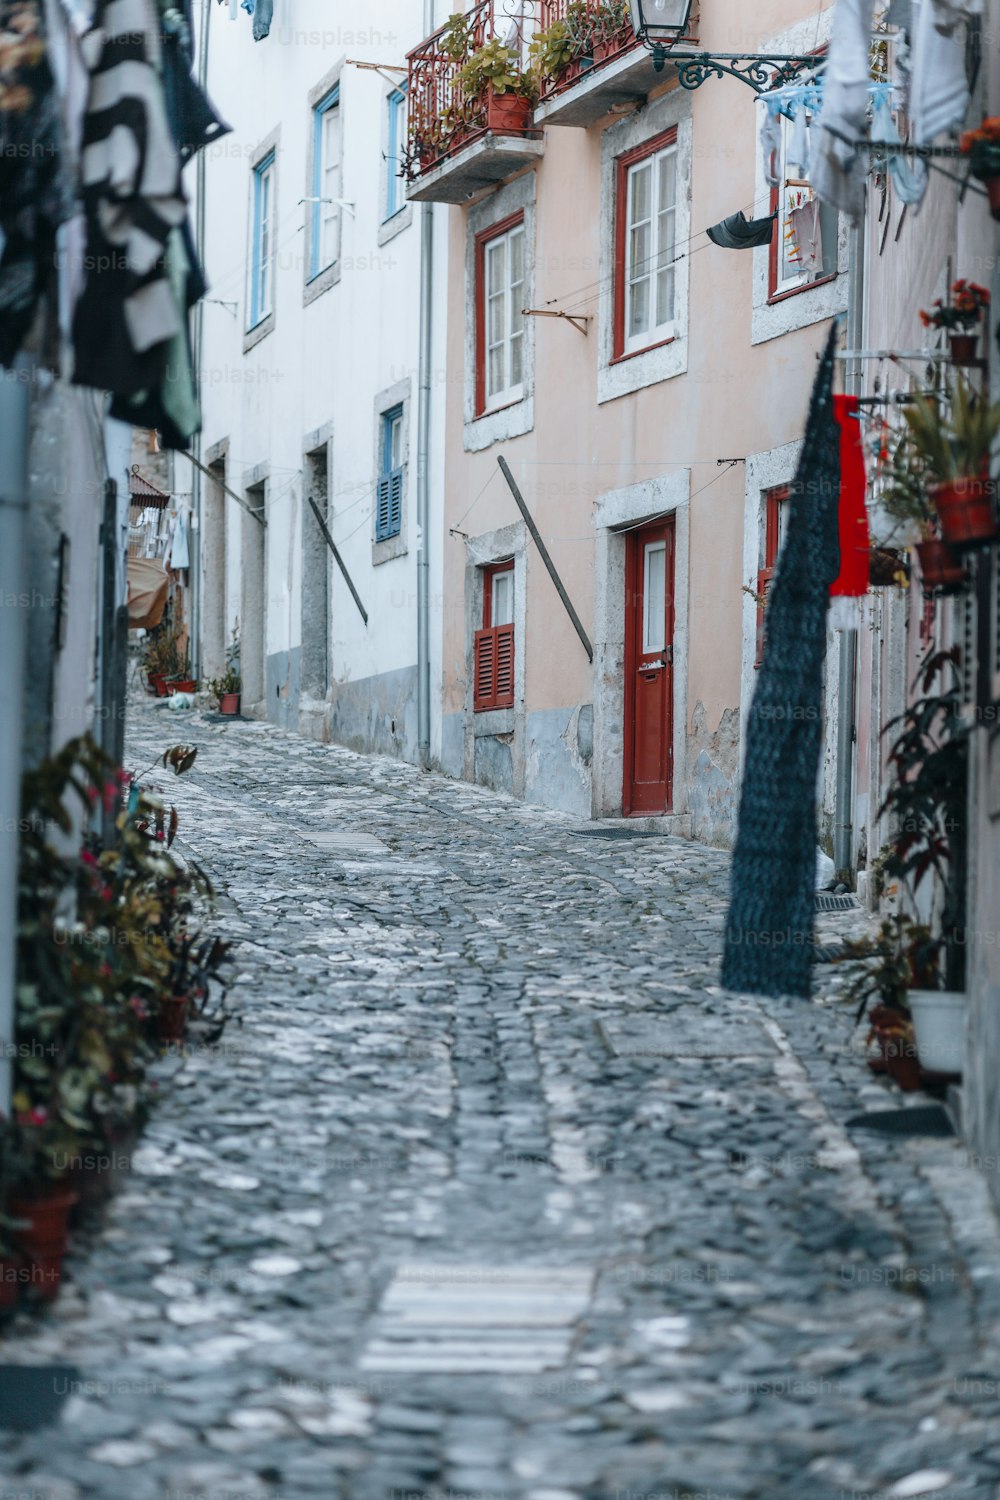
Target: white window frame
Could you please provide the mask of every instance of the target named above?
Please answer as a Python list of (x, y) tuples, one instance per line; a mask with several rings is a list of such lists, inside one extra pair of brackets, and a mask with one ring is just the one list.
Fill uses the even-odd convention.
[(338, 263), (340, 254), (343, 147), (339, 85), (313, 107), (313, 201), (311, 217), (309, 281), (313, 281)]
[[(625, 220), (626, 244), (623, 248), (624, 300), (624, 355), (633, 354), (674, 337), (677, 319), (677, 237), (679, 165), (677, 141), (629, 165), (626, 173), (627, 197)], [(633, 231), (634, 185), (639, 172), (650, 171), (650, 194), (649, 217), (651, 249), (648, 268), (634, 266), (631, 259), (631, 246)], [(672, 226), (670, 259), (665, 267), (659, 264), (663, 251), (659, 230), (659, 219), (663, 210), (660, 203), (660, 163), (667, 158), (672, 159), (674, 192), (669, 211)], [(672, 271), (671, 317), (662, 323), (655, 321), (658, 272), (668, 268)], [(634, 288), (642, 280), (649, 287), (649, 317), (644, 328), (630, 335)]]
[(407, 116), (408, 94), (405, 84), (387, 94), (386, 184), (383, 223), (388, 222), (406, 207), (405, 185), (400, 173), (407, 136)]
[(250, 267), (251, 284), (249, 301), (250, 315), (248, 332), (252, 332), (274, 313), (274, 280), (276, 263), (274, 237), (277, 174), (276, 169), (276, 152), (271, 150), (253, 170), (253, 238)]
[[(483, 363), (484, 414), (522, 400), (524, 393), (525, 343), (525, 328), (522, 314), (526, 281), (526, 244), (525, 225), (522, 221), (500, 234), (485, 241), (483, 245), (482, 275), (483, 321), (483, 348), (481, 352)], [(503, 298), (502, 331), (499, 341), (491, 342), (491, 303)], [(502, 350), (504, 383), (491, 391), (491, 353), (498, 349)], [(491, 262), (503, 251), (504, 271), (502, 284), (495, 294), (491, 289)], [(520, 243), (521, 275), (517, 282), (511, 279), (512, 248), (515, 242)], [(519, 344), (521, 379), (515, 382), (511, 379), (515, 341)]]

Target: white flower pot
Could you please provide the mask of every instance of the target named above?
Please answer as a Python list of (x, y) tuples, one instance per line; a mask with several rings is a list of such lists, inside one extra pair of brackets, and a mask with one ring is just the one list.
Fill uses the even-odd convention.
[(964, 992), (913, 989), (907, 995), (913, 1022), (920, 1065), (929, 1072), (962, 1074), (964, 1068), (966, 1000)]

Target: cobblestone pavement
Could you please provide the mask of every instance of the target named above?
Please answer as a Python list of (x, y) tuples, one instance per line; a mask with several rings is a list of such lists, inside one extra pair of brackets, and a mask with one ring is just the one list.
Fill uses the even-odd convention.
[(195, 1051), (162, 1098), (124, 1190), (71, 1262), (72, 1285), (44, 1319), (21, 1319), (0, 1349), (4, 1362), (69, 1362), (81, 1371), (58, 1428), (0, 1440), (1, 1500), (196, 1500), (456, 1500), (853, 1500), (877, 1496), (996, 1497), (1000, 1492), (1000, 1250), (984, 1186), (956, 1140), (890, 1140), (843, 1126), (856, 1110), (904, 1101), (867, 1072), (828, 968), (816, 1004), (760, 1002), (722, 992), (715, 983), (729, 864), (724, 854), (671, 838), (599, 838), (570, 819), (391, 762), (315, 745), (272, 728), (143, 708), (131, 727), (130, 761), (139, 767), (180, 738), (200, 745), (196, 771), (171, 787), (186, 844), (219, 883), (222, 921), (241, 940), (235, 999), (243, 1018), (217, 1049)]

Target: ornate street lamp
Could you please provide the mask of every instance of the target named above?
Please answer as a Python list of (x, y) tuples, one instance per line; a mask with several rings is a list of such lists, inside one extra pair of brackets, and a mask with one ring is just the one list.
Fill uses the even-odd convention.
[(789, 83), (804, 69), (817, 67), (818, 61), (816, 55), (711, 53), (678, 48), (676, 44), (687, 33), (693, 0), (630, 0), (632, 25), (638, 40), (651, 51), (654, 70), (662, 71), (668, 59), (677, 69), (679, 84), (689, 90), (696, 89), (709, 78), (729, 75), (737, 78), (758, 93)]

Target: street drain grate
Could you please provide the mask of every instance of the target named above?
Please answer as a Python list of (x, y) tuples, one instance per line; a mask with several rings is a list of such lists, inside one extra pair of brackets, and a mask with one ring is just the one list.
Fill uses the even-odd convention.
[(668, 836), (658, 831), (626, 828), (584, 828), (570, 831), (577, 836), (586, 836), (609, 839), (661, 839)]
[(80, 1373), (75, 1367), (0, 1365), (0, 1429), (24, 1432), (32, 1431), (55, 1423), (74, 1385), (80, 1381)]
[(892, 1110), (871, 1111), (854, 1116), (846, 1121), (846, 1128), (867, 1129), (890, 1135), (909, 1137), (953, 1137), (956, 1133), (946, 1109), (938, 1105), (931, 1105)]
[(855, 896), (850, 893), (841, 894), (826, 892), (816, 892), (815, 897), (815, 911), (823, 912), (847, 911), (860, 909), (860, 904)]
[(589, 1307), (594, 1281), (593, 1269), (514, 1265), (450, 1265), (411, 1263), (399, 1268), (383, 1297), (376, 1325), (361, 1358), (362, 1369), (404, 1373), (531, 1374), (564, 1367), (569, 1361), (575, 1325)]

